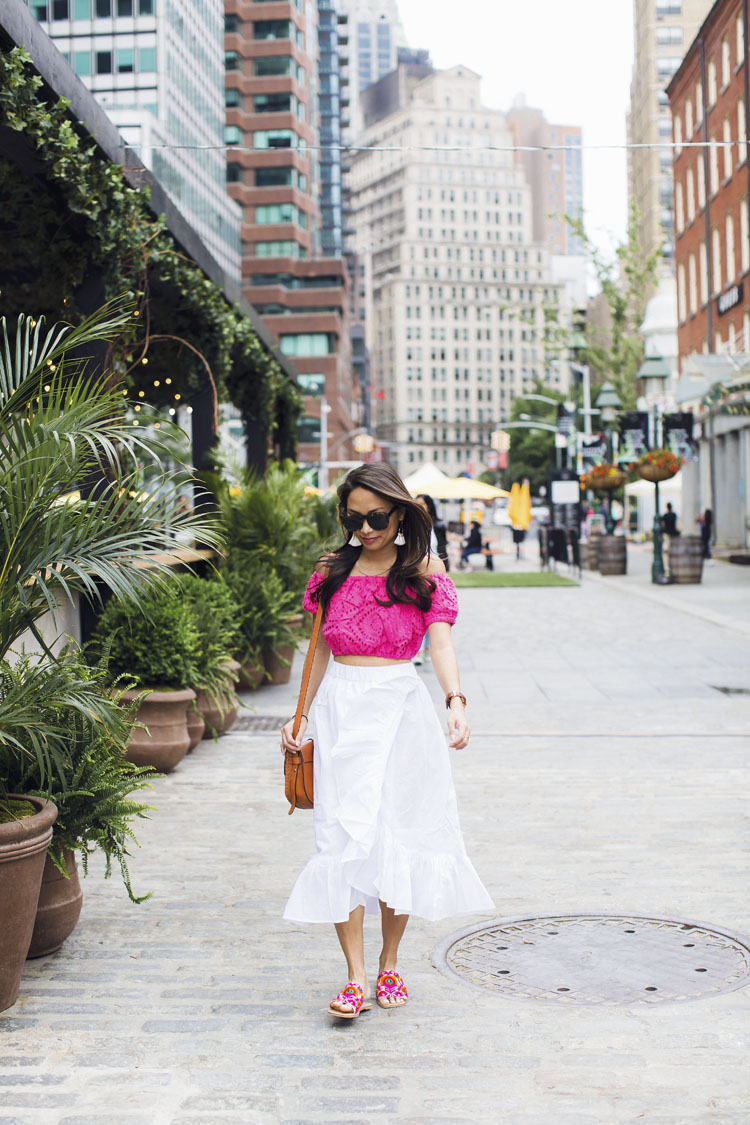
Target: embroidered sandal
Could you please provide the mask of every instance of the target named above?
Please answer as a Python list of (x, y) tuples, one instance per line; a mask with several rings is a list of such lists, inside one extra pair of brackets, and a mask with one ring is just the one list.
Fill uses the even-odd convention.
[[(371, 1007), (370, 1001), (365, 1000), (362, 988), (356, 982), (349, 982), (341, 992), (329, 1004), (329, 1014), (338, 1018), (351, 1019), (358, 1017), (361, 1011), (368, 1011)], [(352, 1011), (345, 1011), (332, 1007), (338, 1003), (352, 1005)]]
[(384, 1008), (393, 1008), (402, 1006), (408, 999), (408, 993), (402, 977), (394, 971), (386, 971), (379, 972), (377, 979), (376, 990), (377, 1003)]

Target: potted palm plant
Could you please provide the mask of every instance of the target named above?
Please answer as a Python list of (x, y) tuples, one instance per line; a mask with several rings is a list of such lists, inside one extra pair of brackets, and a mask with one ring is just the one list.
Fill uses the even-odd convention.
[[(14, 329), (0, 320), (0, 682), (0, 904), (0, 1011), (14, 1004), (34, 924), (40, 884), (56, 811), (54, 803), (33, 793), (51, 794), (56, 780), (64, 778), (68, 715), (78, 711), (106, 723), (110, 704), (95, 681), (70, 671), (53, 651), (58, 605), (78, 597), (96, 600), (106, 585), (115, 599), (127, 598), (136, 603), (168, 570), (174, 533), (196, 534), (205, 543), (219, 545), (219, 531), (205, 515), (174, 511), (174, 493), (186, 473), (164, 473), (147, 498), (137, 494), (142, 452), (159, 456), (157, 439), (147, 441), (126, 417), (126, 401), (109, 371), (93, 372), (86, 361), (94, 344), (114, 339), (126, 326), (131, 310), (121, 303), (108, 306), (78, 326), (57, 325), (47, 330), (42, 319), (20, 315)], [(39, 654), (25, 663), (19, 662), (19, 647), (27, 636)]]

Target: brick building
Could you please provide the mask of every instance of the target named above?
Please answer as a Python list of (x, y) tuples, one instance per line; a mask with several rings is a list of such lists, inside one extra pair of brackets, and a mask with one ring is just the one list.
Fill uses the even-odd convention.
[(748, 0), (717, 0), (687, 52), (667, 90), (673, 117), (674, 169), (675, 257), (678, 297), (678, 338), (681, 369), (688, 356), (701, 353), (750, 352), (750, 161), (748, 157)]
[(242, 292), (278, 338), (281, 352), (293, 361), (306, 399), (300, 434), (300, 461), (316, 462), (320, 455), (320, 423), (322, 395), (327, 399), (329, 453), (334, 460), (351, 456), (350, 432), (356, 427), (356, 389), (352, 374), (347, 271), (343, 259), (321, 256), (320, 143), (317, 7), (313, 0), (270, 0), (262, 4), (241, 0), (227, 0), (225, 30), (226, 66), (226, 141), (228, 148), (228, 191), (242, 205)]

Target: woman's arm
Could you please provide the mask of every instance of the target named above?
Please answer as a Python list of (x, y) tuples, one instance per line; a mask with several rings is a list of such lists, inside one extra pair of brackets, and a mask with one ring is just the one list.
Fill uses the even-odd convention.
[(331, 653), (329, 647), (320, 632), (302, 710), (303, 712), (296, 740), (292, 733), (294, 721), (292, 717), (281, 730), (281, 747), (283, 753), (286, 749), (295, 750), (302, 744), (308, 723), (309, 710), (325, 673)]
[[(446, 622), (433, 622), (429, 627), (431, 661), (441, 687), (446, 695), (450, 692), (460, 690), (458, 666), (451, 638), (451, 626)], [(456, 697), (451, 700), (448, 717), (449, 744), (457, 749), (466, 748), (470, 735), (470, 727), (466, 717), (464, 703)]]

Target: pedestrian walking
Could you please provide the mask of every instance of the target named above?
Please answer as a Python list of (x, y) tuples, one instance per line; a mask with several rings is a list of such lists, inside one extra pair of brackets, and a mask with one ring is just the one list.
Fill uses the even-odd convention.
[(666, 509), (661, 518), (662, 528), (665, 534), (671, 537), (679, 535), (677, 527), (677, 514), (674, 510), (671, 502), (667, 502)]
[(699, 524), (702, 549), (702, 555), (704, 559), (710, 559), (712, 555), (711, 549), (711, 545), (713, 525), (713, 515), (712, 510), (707, 508), (698, 519)]
[(370, 463), (350, 471), (339, 489), (339, 516), (347, 540), (319, 564), (308, 584), (303, 606), (312, 613), (320, 601), (324, 612), (322, 634), (315, 655), (296, 740), (291, 719), (281, 730), (282, 750), (299, 748), (304, 739), (310, 705), (315, 698), (314, 824), (317, 851), (298, 877), (283, 915), (294, 923), (333, 923), (346, 960), (348, 983), (329, 1005), (330, 1015), (351, 1020), (370, 1007), (371, 992), (364, 960), (363, 920), (366, 912), (380, 912), (382, 941), (375, 992), (380, 1007), (401, 1007), (409, 997), (397, 967), (399, 945), (411, 913), (432, 920), (456, 914), (493, 911), (493, 904), (466, 854), (459, 822), (446, 740), (428, 693), (411, 661), (426, 630), (430, 631), (433, 667), (445, 696), (450, 747), (465, 748), (471, 735), (450, 630), (457, 614), (457, 595), (442, 562), (429, 553), (430, 523), (424, 508), (410, 496), (398, 475), (385, 463)]

